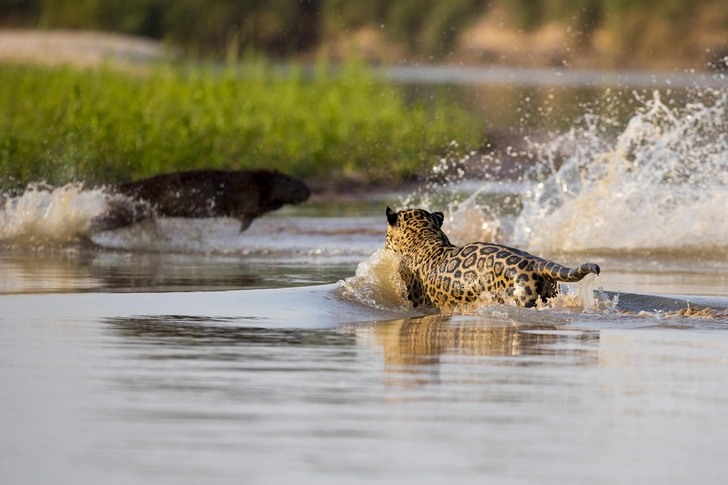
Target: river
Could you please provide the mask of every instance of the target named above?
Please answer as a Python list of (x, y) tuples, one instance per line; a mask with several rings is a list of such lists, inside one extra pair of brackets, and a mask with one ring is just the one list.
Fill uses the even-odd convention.
[[(0, 217), (0, 403), (0, 482), (9, 484), (72, 483), (444, 483), (725, 483), (728, 416), (728, 125), (726, 89), (704, 87), (688, 93), (625, 93), (616, 117), (612, 91), (601, 90), (599, 113), (575, 103), (583, 115), (528, 145), (516, 158), (535, 162), (520, 177), (500, 176), (497, 167), (510, 167), (512, 152), (475, 154), (468, 160), (443, 159), (427, 182), (415, 190), (313, 202), (261, 217), (242, 234), (236, 221), (163, 219), (104, 233), (90, 233), (90, 220), (104, 208), (105, 193), (78, 185), (55, 188), (38, 185), (7, 201)], [(397, 209), (412, 206), (445, 212), (444, 228), (454, 243), (494, 239), (573, 266), (587, 260), (601, 265), (602, 275), (564, 286), (557, 300), (531, 310), (483, 301), (448, 314), (421, 314), (406, 301), (396, 269), (397, 257), (383, 249), (387, 205)], [(520, 90), (511, 114), (548, 124), (549, 87), (534, 99)], [(465, 169), (488, 164), (477, 178)]]

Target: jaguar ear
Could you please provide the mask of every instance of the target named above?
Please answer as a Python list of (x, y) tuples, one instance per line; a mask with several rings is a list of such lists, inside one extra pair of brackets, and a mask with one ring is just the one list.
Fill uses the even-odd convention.
[(391, 208), (387, 207), (386, 210), (386, 214), (388, 222), (391, 225), (395, 225), (397, 218), (397, 213), (392, 210)]
[(444, 215), (443, 213), (438, 211), (439, 212), (433, 212), (432, 214), (434, 217), (437, 223), (438, 228), (441, 228), (444, 221)]

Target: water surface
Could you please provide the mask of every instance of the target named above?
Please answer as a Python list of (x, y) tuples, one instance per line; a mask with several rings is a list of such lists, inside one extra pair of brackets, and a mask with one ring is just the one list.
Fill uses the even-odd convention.
[[(723, 456), (728, 444), (728, 365), (728, 146), (724, 90), (707, 89), (678, 109), (664, 91), (646, 96), (623, 122), (589, 111), (562, 131), (513, 158), (537, 161), (514, 176), (498, 177), (498, 166), (511, 166), (510, 154), (477, 154), (466, 160), (443, 159), (420, 189), (351, 201), (325, 201), (283, 210), (257, 220), (242, 234), (237, 221), (162, 219), (115, 231), (94, 233), (89, 222), (105, 210), (106, 194), (79, 184), (54, 188), (36, 186), (5, 200), (0, 219), (0, 483), (51, 483), (374, 483), (726, 483), (728, 472)], [(415, 312), (404, 295), (396, 255), (384, 250), (385, 206), (417, 206), (445, 212), (445, 229), (454, 243), (495, 239), (571, 265), (589, 260), (602, 266), (602, 276), (562, 287), (562, 296), (538, 309), (521, 309), (484, 300), (446, 315)]]
[(218, 483), (279, 483), (285, 480), (354, 483), (372, 481), (437, 483), (455, 477), (460, 481), (612, 483), (681, 483), (694, 480), (720, 484), (727, 476), (721, 458), (727, 439), (720, 431), (728, 422), (728, 334), (714, 320), (678, 317), (637, 316), (614, 318), (563, 311), (520, 317), (504, 308), (487, 315), (404, 317), (345, 324), (341, 322), (372, 318), (372, 313), (336, 301), (334, 286), (322, 290), (262, 290), (154, 295), (126, 294), (33, 295), (4, 297), (0, 325), (0, 357), (3, 482), (8, 483), (41, 483), (58, 480), (79, 483), (193, 483), (203, 480)]

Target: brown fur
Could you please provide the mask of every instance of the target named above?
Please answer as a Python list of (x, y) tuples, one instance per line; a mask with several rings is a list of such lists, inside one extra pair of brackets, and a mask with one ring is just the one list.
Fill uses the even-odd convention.
[(96, 221), (94, 227), (103, 230), (126, 226), (153, 215), (172, 217), (203, 218), (212, 217), (234, 217), (241, 221), (243, 231), (256, 218), (267, 212), (278, 209), (285, 204), (297, 204), (308, 199), (310, 191), (302, 181), (279, 172), (261, 169), (232, 171), (214, 170), (201, 170), (164, 174), (141, 180), (117, 185), (108, 190), (113, 194), (120, 194), (132, 199), (133, 203), (115, 198), (110, 205), (108, 213)]

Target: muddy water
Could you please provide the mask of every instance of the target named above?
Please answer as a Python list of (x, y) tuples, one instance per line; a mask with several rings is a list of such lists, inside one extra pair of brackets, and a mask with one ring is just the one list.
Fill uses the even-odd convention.
[[(725, 261), (705, 261), (696, 266), (678, 257), (598, 256), (604, 272), (593, 284), (602, 307), (583, 308), (575, 299), (535, 311), (491, 304), (464, 314), (423, 316), (411, 310), (396, 289), (394, 260), (382, 254), (382, 217), (360, 216), (360, 243), (350, 244), (349, 219), (306, 217), (294, 213), (256, 222), (255, 232), (242, 235), (251, 254), (158, 253), (89, 249), (5, 251), (0, 302), (0, 458), (3, 483), (199, 483), (279, 483), (290, 480), (321, 483), (414, 482), (509, 483), (683, 483), (690, 480), (722, 484), (728, 477), (721, 459), (728, 440), (722, 430), (728, 423), (728, 331)], [(257, 240), (274, 241), (282, 227), (296, 228), (296, 245), (285, 242), (275, 258), (254, 245)], [(715, 309), (717, 314), (688, 317), (675, 312), (689, 306)]]
[[(518, 180), (460, 178), (461, 161), (442, 159), (431, 182), (413, 193), (384, 195), (348, 203), (324, 203), (285, 209), (258, 220), (243, 234), (235, 221), (165, 219), (111, 232), (91, 233), (89, 222), (105, 208), (105, 193), (78, 185), (59, 188), (33, 187), (6, 202), (0, 216), (0, 457), (0, 483), (280, 483), (292, 480), (321, 483), (641, 483), (725, 483), (728, 412), (728, 229), (728, 147), (725, 135), (725, 92), (707, 90), (689, 106), (674, 109), (665, 97), (649, 97), (612, 138), (613, 119), (590, 115), (530, 153), (541, 161), (537, 170)], [(520, 309), (485, 299), (447, 315), (425, 315), (410, 307), (397, 274), (398, 256), (383, 250), (386, 207), (416, 206), (446, 212), (444, 228), (455, 243), (495, 239), (571, 265), (589, 260), (602, 266), (601, 276), (563, 287), (558, 299), (537, 309)], [(491, 153), (476, 163), (498, 163)]]
[(721, 460), (727, 441), (722, 429), (728, 424), (728, 340), (724, 321), (695, 317), (583, 314), (575, 309), (522, 313), (506, 308), (491, 308), (487, 314), (419, 317), (357, 307), (337, 297), (337, 285), (293, 289), (147, 294), (8, 295), (2, 299), (0, 370), (3, 443), (1, 454), (3, 483), (44, 483), (61, 480), (76, 483), (279, 483), (288, 479), (331, 483), (388, 482), (437, 483), (454, 478), (470, 484), (490, 479), (500, 482), (649, 483), (722, 483), (727, 477)]

